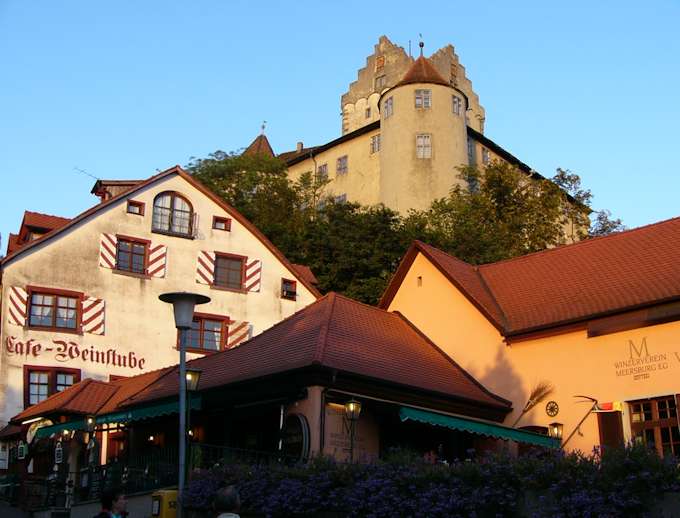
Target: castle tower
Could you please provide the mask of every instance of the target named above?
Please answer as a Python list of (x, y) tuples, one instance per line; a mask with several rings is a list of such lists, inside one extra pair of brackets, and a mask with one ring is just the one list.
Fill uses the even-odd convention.
[(423, 56), (421, 42), (421, 54), (398, 83), (381, 95), (379, 102), (381, 122), (380, 183), (380, 198), (385, 205), (404, 213), (411, 208), (426, 209), (432, 200), (447, 196), (450, 190), (459, 180), (457, 167), (468, 163), (466, 113), (468, 109), (468, 98), (464, 93), (442, 77), (430, 60)]

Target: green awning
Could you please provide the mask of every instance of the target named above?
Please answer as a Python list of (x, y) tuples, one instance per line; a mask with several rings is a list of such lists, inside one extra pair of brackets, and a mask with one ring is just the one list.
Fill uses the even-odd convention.
[(406, 407), (400, 407), (400, 421), (412, 420), (428, 424), (502, 439), (525, 443), (551, 448), (559, 448), (561, 440), (532, 432), (508, 427), (498, 424), (440, 414)]
[[(115, 412), (98, 416), (96, 418), (96, 424), (121, 423), (126, 423), (146, 419), (175, 414), (179, 413), (179, 405), (178, 401), (171, 401), (163, 403), (132, 408), (130, 410)], [(201, 397), (191, 397), (191, 410), (200, 410), (202, 405)]]
[[(175, 414), (179, 413), (179, 405), (177, 400), (158, 404), (132, 408), (130, 410), (106, 414), (96, 417), (96, 424), (125, 423), (146, 419)], [(35, 438), (50, 437), (52, 434), (59, 433), (65, 430), (87, 430), (87, 426), (84, 419), (80, 419), (57, 424), (40, 428), (36, 432)], [(202, 405), (201, 397), (191, 397), (191, 410), (200, 410)]]
[(49, 437), (53, 434), (59, 433), (65, 430), (71, 431), (72, 430), (86, 430), (87, 428), (85, 420), (75, 420), (49, 426), (45, 426), (37, 429), (35, 434), (35, 438), (38, 439), (42, 438)]

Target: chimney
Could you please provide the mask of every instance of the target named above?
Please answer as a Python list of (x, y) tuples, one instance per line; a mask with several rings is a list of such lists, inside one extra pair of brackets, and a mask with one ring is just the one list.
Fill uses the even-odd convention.
[(302, 141), (298, 141), (296, 147), (296, 152), (299, 153), (303, 151), (304, 146)]

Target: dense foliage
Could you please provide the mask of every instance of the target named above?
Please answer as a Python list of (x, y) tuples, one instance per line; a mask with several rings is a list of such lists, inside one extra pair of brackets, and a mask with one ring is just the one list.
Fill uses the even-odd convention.
[[(512, 166), (502, 163), (493, 163), (480, 170), (468, 167), (460, 170), (461, 184), (453, 188), (448, 197), (433, 201), (429, 209), (401, 215), (383, 206), (363, 207), (354, 203), (339, 203), (325, 194), (328, 181), (307, 173), (294, 183), (287, 178), (285, 164), (277, 158), (216, 152), (205, 159), (195, 159), (187, 167), (189, 171), (253, 222), (292, 262), (308, 265), (316, 275), (322, 292), (335, 291), (371, 304), (376, 303), (404, 253), (415, 238), (444, 250), (470, 263), (481, 264), (514, 257), (588, 236), (590, 192), (581, 188), (579, 176), (561, 168), (552, 180), (532, 180)], [(621, 220), (612, 220), (606, 210), (596, 213), (591, 233), (599, 235), (622, 229)]]
[(503, 517), (507, 516), (566, 517), (591, 517), (644, 516), (663, 493), (680, 490), (680, 471), (675, 458), (663, 460), (642, 445), (609, 451), (602, 457), (596, 454), (588, 456), (579, 453), (545, 452), (514, 458), (508, 455), (493, 455), (448, 465), (430, 465), (415, 457), (402, 454), (374, 465), (340, 465), (326, 459), (318, 459), (301, 467), (231, 465), (194, 473), (185, 493), (184, 505), (192, 508), (209, 509), (211, 496), (221, 484), (237, 484), (241, 494), (243, 511), (268, 516), (316, 516), (326, 512), (336, 512), (339, 516), (384, 517), (417, 516), (440, 517)]

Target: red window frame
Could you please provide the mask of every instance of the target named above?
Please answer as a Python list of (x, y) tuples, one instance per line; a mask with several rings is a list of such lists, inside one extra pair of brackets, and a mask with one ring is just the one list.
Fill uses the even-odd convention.
[(57, 374), (70, 374), (74, 376), (74, 384), (75, 384), (81, 381), (81, 370), (79, 369), (56, 366), (23, 365), (23, 370), (24, 404), (24, 408), (31, 406), (30, 401), (30, 373), (35, 372), (48, 373), (48, 398), (57, 392), (56, 388), (57, 384)]
[[(221, 333), (219, 346), (217, 350), (210, 349), (206, 349), (202, 347), (191, 347), (188, 343), (184, 350), (191, 353), (206, 354), (212, 354), (226, 349), (228, 341), (228, 330), (229, 326), (232, 322), (228, 316), (206, 313), (194, 313), (193, 321), (199, 321), (199, 343), (203, 343), (203, 330), (204, 332), (203, 322), (207, 320), (212, 321), (221, 322)], [(179, 350), (180, 340), (180, 335), (178, 330), (177, 341), (177, 347)]]
[[(116, 250), (116, 256), (115, 271), (127, 274), (133, 275), (146, 276), (148, 272), (149, 252), (151, 241), (144, 239), (131, 236), (117, 234), (116, 239), (117, 237)], [(131, 270), (132, 260), (130, 262), (130, 269), (125, 269), (121, 268), (118, 259), (118, 252), (121, 241), (144, 246), (144, 264), (142, 273)], [(133, 256), (132, 252), (129, 253)]]
[[(297, 281), (291, 279), (281, 278), (281, 298), (288, 300), (296, 300), (297, 296)], [(285, 289), (287, 283), (292, 284), (292, 289), (293, 295), (291, 296), (286, 294), (286, 291), (291, 291)]]
[[(245, 274), (247, 259), (247, 257), (239, 255), (219, 252), (215, 252), (215, 260), (213, 276), (213, 282), (212, 287), (224, 290), (246, 293), (245, 286)], [(241, 279), (239, 288), (235, 288), (219, 284), (216, 282), (217, 276), (218, 263), (219, 259), (226, 259), (239, 260), (241, 263)]]
[[(129, 214), (135, 215), (144, 216), (145, 210), (145, 203), (143, 202), (132, 200), (128, 200), (127, 203), (127, 208), (126, 212)], [(131, 207), (135, 207), (139, 209), (139, 210), (140, 211), (136, 212), (130, 210)]]
[[(231, 219), (226, 217), (217, 216), (213, 216), (212, 229), (217, 230), (223, 231), (227, 231), (227, 232), (231, 231)], [(224, 223), (224, 228), (218, 228), (216, 225), (220, 223)]]
[[(81, 292), (51, 288), (47, 288), (36, 286), (27, 286), (28, 299), (26, 324), (26, 328), (47, 331), (56, 331), (65, 333), (82, 334), (82, 305), (85, 295)], [(76, 328), (58, 327), (56, 325), (50, 326), (31, 325), (31, 314), (32, 298), (34, 294), (51, 295), (57, 297), (61, 296), (76, 299)], [(56, 310), (52, 321), (56, 323)]]

